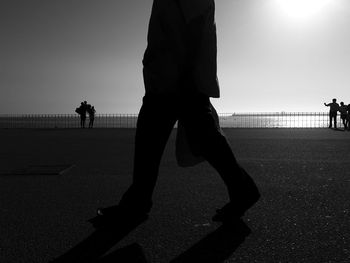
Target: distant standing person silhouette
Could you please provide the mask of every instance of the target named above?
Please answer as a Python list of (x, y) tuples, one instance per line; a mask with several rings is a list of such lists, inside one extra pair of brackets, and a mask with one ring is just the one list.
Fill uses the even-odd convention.
[(204, 157), (217, 171), (226, 185), (228, 192), (229, 202), (213, 216), (213, 220), (223, 222), (234, 221), (240, 218), (261, 196), (253, 180), (237, 162), (226, 138), (215, 123), (209, 97), (219, 97), (219, 88), (217, 80), (217, 66), (216, 62), (217, 50), (216, 42), (215, 9), (214, 0), (154, 0), (149, 24), (148, 37), (148, 45), (143, 58), (143, 73), (145, 89), (142, 106), (139, 113), (135, 141), (133, 181), (117, 206), (97, 210), (102, 221), (108, 218), (136, 218), (145, 217), (149, 212), (152, 206), (152, 196), (157, 179), (160, 162), (166, 144), (176, 122), (178, 121), (183, 125), (192, 153)]
[(340, 104), (339, 111), (341, 115), (340, 115), (342, 122), (344, 126), (344, 130), (347, 130), (347, 106), (343, 103), (345, 102), (340, 102)]
[(82, 101), (79, 109), (80, 119), (80, 126), (81, 128), (85, 128), (86, 115), (87, 109), (87, 101), (84, 101), (83, 103)]
[(89, 106), (87, 111), (89, 115), (89, 128), (93, 128), (95, 115), (96, 111), (93, 105), (92, 108), (90, 104), (90, 108)]
[(347, 123), (346, 121), (347, 125), (348, 131), (350, 131), (350, 104), (348, 104), (347, 107)]
[(336, 99), (334, 99), (333, 98), (332, 103), (327, 103), (329, 104), (324, 103), (325, 106), (330, 107), (329, 116), (329, 128), (332, 128), (332, 120), (334, 123), (334, 127), (336, 130), (337, 126), (337, 113), (339, 109), (339, 105), (336, 101)]

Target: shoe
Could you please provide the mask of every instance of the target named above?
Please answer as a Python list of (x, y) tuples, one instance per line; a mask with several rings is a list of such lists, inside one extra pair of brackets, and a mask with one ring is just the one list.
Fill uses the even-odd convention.
[(240, 204), (232, 202), (232, 201), (228, 203), (223, 207), (220, 209), (216, 209), (216, 214), (212, 217), (212, 221), (226, 223), (240, 220), (244, 215), (246, 211), (254, 205), (260, 198), (260, 194), (258, 193), (254, 195), (254, 196)]
[(230, 198), (231, 201), (222, 208), (216, 210), (216, 214), (213, 216), (212, 220), (215, 222), (223, 222), (234, 221), (241, 218), (247, 210), (253, 206), (260, 198), (260, 194), (258, 189), (254, 181), (244, 169), (240, 166), (243, 177), (242, 181), (243, 185), (239, 189), (235, 189), (229, 190)]
[(139, 224), (148, 219), (148, 213), (141, 212), (135, 209), (131, 209), (130, 207), (124, 207), (117, 205), (109, 207), (103, 208), (97, 208), (97, 216), (93, 218), (88, 220), (95, 228), (100, 229), (98, 228), (118, 226), (121, 224)]
[(113, 215), (111, 214), (116, 213), (118, 212), (118, 209), (120, 209), (118, 205), (113, 205), (115, 206), (112, 206), (104, 208), (99, 208), (96, 210), (97, 216)]

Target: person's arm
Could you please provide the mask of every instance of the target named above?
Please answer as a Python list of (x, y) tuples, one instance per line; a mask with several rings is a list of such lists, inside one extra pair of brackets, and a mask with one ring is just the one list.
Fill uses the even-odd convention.
[(325, 106), (331, 106), (328, 104), (324, 103)]

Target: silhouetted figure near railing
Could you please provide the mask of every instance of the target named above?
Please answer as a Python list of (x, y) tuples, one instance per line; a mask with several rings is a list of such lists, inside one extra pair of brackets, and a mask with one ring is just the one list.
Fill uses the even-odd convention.
[(95, 117), (96, 110), (95, 110), (94, 106), (88, 105), (87, 111), (89, 115), (89, 128), (93, 128), (94, 121)]
[(336, 101), (336, 99), (334, 99), (333, 98), (332, 103), (327, 103), (329, 104), (324, 103), (325, 106), (330, 107), (329, 116), (329, 128), (332, 128), (332, 120), (334, 123), (334, 127), (336, 130), (337, 126), (337, 113), (339, 109), (339, 105)]
[(349, 132), (350, 130), (350, 104), (348, 104), (347, 107), (347, 113), (346, 122), (348, 130)]
[(152, 196), (157, 179), (159, 166), (164, 149), (177, 120), (183, 125), (188, 142), (192, 153), (205, 159), (217, 170), (226, 185), (230, 201), (222, 209), (218, 209), (212, 220), (222, 222), (234, 222), (240, 219), (251, 206), (256, 203), (260, 196), (259, 192), (253, 180), (237, 162), (228, 142), (215, 121), (209, 97), (219, 97), (216, 58), (217, 53), (216, 38), (216, 30), (214, 18), (215, 8), (214, 0), (154, 0), (149, 26), (148, 37), (148, 45), (143, 58), (143, 72), (145, 88), (145, 94), (138, 118), (135, 142), (133, 180), (132, 184), (122, 198), (119, 205), (98, 210), (98, 216), (91, 221), (96, 228), (110, 224), (117, 224), (118, 220), (126, 219), (146, 218), (152, 206)]
[(87, 107), (87, 101), (84, 101), (83, 103), (82, 101), (80, 107), (79, 107), (74, 111), (80, 115), (80, 126), (81, 128), (85, 128), (86, 114), (88, 105)]
[(347, 106), (343, 103), (345, 102), (340, 102), (340, 105), (339, 110), (341, 119), (344, 126), (344, 130), (347, 130)]

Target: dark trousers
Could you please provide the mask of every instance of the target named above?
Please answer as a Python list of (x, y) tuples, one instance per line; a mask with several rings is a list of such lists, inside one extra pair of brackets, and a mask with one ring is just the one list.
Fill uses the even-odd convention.
[(89, 128), (93, 128), (94, 121), (94, 117), (89, 117)]
[(80, 120), (80, 124), (81, 128), (85, 128), (85, 124), (86, 118), (85, 116), (81, 115)]
[(195, 153), (202, 156), (217, 170), (227, 187), (230, 199), (236, 201), (249, 194), (248, 187), (256, 189), (254, 182), (247, 173), (242, 172), (241, 168), (238, 164), (232, 151), (226, 139), (218, 129), (211, 111), (209, 97), (199, 94), (194, 94), (184, 97), (172, 95), (160, 95), (146, 94), (143, 99), (143, 104), (139, 113), (135, 141), (133, 181), (131, 186), (123, 196), (120, 204), (137, 208), (148, 212), (152, 205), (152, 195), (158, 175), (158, 171), (162, 155), (169, 137), (177, 120), (181, 121), (185, 129), (191, 150)]
[(330, 112), (329, 115), (329, 128), (333, 127), (332, 126), (332, 120), (334, 124), (334, 128), (337, 128), (337, 112)]
[(347, 114), (341, 114), (341, 119), (344, 126), (345, 131), (347, 128)]

